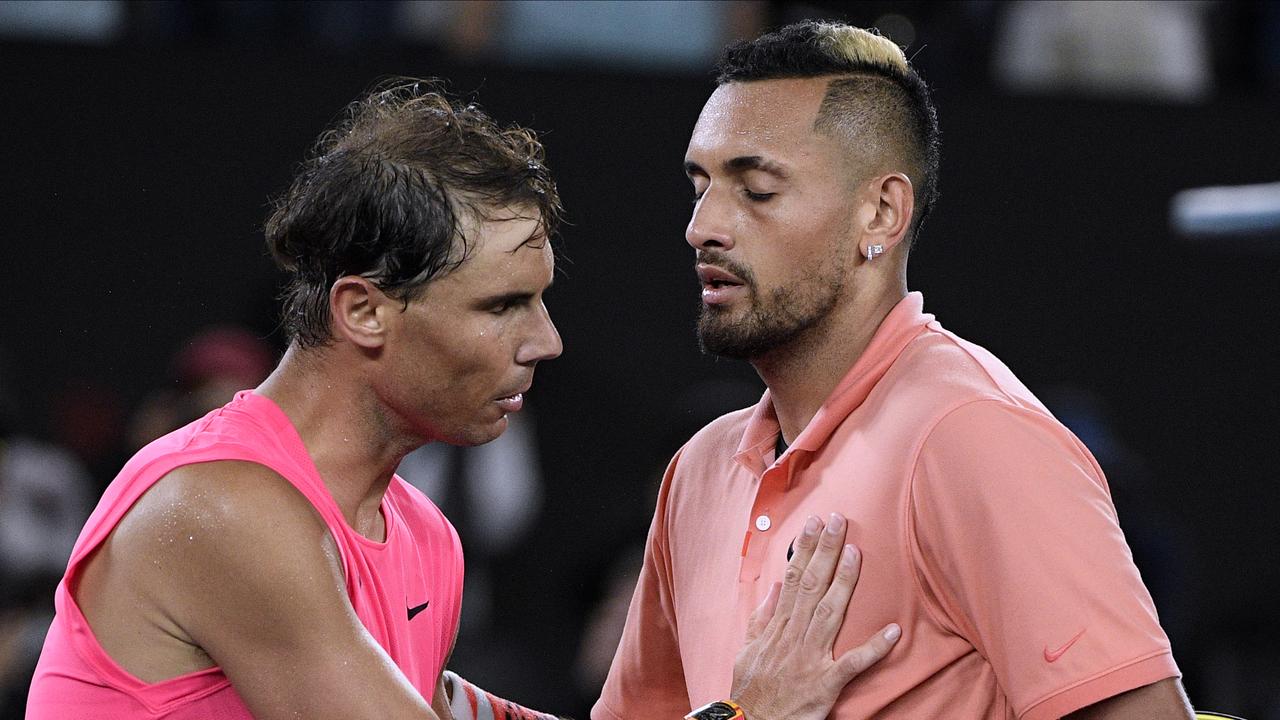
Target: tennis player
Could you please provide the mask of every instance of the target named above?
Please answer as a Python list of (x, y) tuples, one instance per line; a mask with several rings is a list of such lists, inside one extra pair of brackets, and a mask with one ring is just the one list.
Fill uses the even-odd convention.
[[(694, 436), (671, 462), (662, 487), (624, 635), (593, 719), (608, 720), (674, 716), (691, 704), (713, 703), (731, 695), (735, 655), (754, 608), (782, 569), (808, 515), (833, 508), (848, 517), (848, 537), (863, 553), (858, 597), (834, 645), (839, 654), (892, 618), (902, 624), (902, 638), (889, 656), (843, 688), (831, 718), (912, 719), (1191, 718), (1171, 650), (1121, 532), (1103, 474), (1089, 452), (995, 356), (945, 330), (906, 283), (908, 256), (937, 195), (940, 133), (929, 89), (896, 45), (876, 34), (836, 23), (804, 22), (731, 47), (722, 55), (717, 86), (698, 117), (684, 160), (696, 201), (686, 234), (702, 289), (698, 337), (707, 353), (750, 361), (768, 388), (757, 405), (719, 418)], [(994, 212), (1004, 198), (971, 197), (965, 212)]]

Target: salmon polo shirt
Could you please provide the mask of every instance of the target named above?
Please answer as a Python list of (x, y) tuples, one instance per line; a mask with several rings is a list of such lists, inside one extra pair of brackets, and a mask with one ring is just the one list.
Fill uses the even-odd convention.
[(679, 718), (693, 707), (730, 696), (734, 658), (743, 645), (748, 617), (785, 570), (789, 547), (809, 515), (848, 517), (847, 539), (863, 553), (861, 577), (834, 647), (837, 656), (857, 646), (889, 622), (899, 623), (904, 634), (889, 656), (845, 687), (830, 717), (840, 720), (863, 718), (1052, 719), (1123, 692), (1180, 674), (1123, 535), (1102, 472), (1086, 448), (990, 353), (945, 331), (923, 308), (922, 295), (911, 292), (885, 318), (866, 350), (782, 457), (774, 458), (779, 426), (767, 391), (757, 406), (719, 417), (691, 439), (672, 461), (665, 474), (625, 632), (592, 719)]

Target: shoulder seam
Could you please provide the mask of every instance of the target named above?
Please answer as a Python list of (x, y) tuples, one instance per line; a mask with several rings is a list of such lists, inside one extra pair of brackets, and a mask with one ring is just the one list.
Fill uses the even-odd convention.
[[(915, 515), (915, 484), (919, 458), (924, 445), (940, 423), (952, 414), (965, 407), (982, 402), (994, 402), (1004, 404), (1005, 400), (1001, 398), (967, 398), (948, 407), (937, 415), (920, 437), (910, 454), (910, 470), (907, 483), (907, 500), (905, 508), (906, 517), (903, 525), (906, 536), (904, 540), (908, 557), (914, 558), (913, 548), (917, 546)], [(913, 560), (911, 566), (913, 582), (919, 604), (939, 626), (959, 634), (963, 634), (957, 624), (948, 617), (939, 617), (925, 597), (924, 582), (921, 569)]]
[(992, 375), (988, 369), (958, 337), (943, 328), (939, 327), (936, 332), (944, 338), (951, 345), (963, 353), (976, 365), (991, 384), (993, 393), (999, 396), (1015, 406), (1022, 407), (1021, 403), (1004, 389), (998, 380)]

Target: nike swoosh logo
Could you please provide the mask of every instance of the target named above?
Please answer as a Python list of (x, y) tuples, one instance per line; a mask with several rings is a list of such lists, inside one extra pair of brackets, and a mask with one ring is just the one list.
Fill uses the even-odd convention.
[(413, 620), (415, 616), (419, 614), (429, 606), (430, 600), (420, 605), (413, 607), (407, 608), (408, 620)]
[(1044, 651), (1044, 659), (1049, 663), (1054, 663), (1068, 650), (1076, 643), (1085, 632), (1087, 628), (1080, 631), (1066, 643), (1056, 650), (1050, 650), (1046, 644)]

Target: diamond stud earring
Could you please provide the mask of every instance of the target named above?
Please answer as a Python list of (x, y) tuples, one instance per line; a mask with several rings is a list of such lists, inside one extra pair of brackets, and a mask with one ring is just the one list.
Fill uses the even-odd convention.
[(880, 244), (867, 245), (865, 255), (867, 260), (870, 261), (884, 252), (884, 247)]

